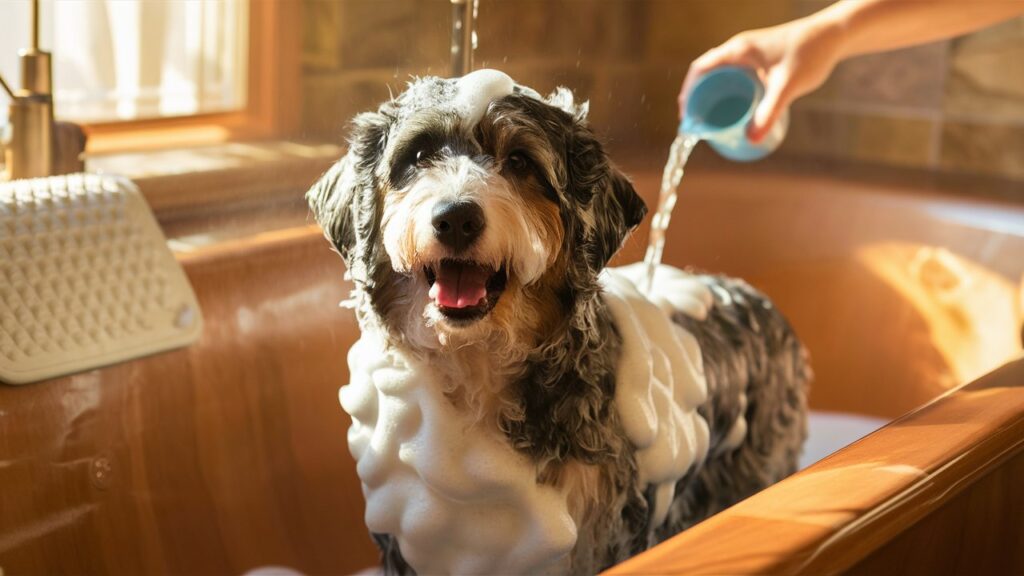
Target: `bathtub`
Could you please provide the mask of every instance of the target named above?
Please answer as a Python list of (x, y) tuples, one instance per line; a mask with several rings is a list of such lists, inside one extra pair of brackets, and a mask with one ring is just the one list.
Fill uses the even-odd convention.
[[(1007, 573), (1024, 571), (1024, 496), (1010, 487), (1024, 485), (1024, 366), (1020, 353), (1020, 281), (1024, 266), (1024, 207), (985, 200), (966, 200), (914, 186), (890, 186), (794, 172), (705, 170), (687, 175), (665, 257), (669, 263), (742, 276), (774, 298), (810, 349), (816, 378), (809, 402), (816, 411), (887, 426), (826, 456), (793, 476), (612, 570), (611, 574), (667, 573), (831, 572), (904, 573), (924, 566), (923, 572)], [(347, 381), (346, 351), (358, 335), (353, 316), (336, 304), (347, 295), (342, 264), (297, 201), (275, 212), (276, 229), (229, 238), (193, 233), (177, 223), (164, 222), (203, 308), (206, 329), (199, 343), (184, 349), (27, 386), (0, 388), (0, 568), (5, 573), (242, 573), (262, 567), (283, 566), (305, 573), (351, 573), (377, 564), (377, 553), (363, 526), (363, 499), (344, 435), (350, 421), (337, 404), (337, 388)], [(632, 171), (641, 192), (652, 202), (658, 174), (642, 165)], [(645, 243), (642, 231), (624, 247), (620, 263), (640, 257)]]
[[(813, 412), (809, 445), (820, 451), (835, 446), (835, 438), (814, 438), (829, 428), (848, 438), (851, 428), (869, 429), (875, 421), (889, 424), (773, 486), (607, 572), (615, 575), (661, 573), (712, 574), (1001, 574), (1024, 573), (1024, 431), (1024, 361), (1021, 356), (1024, 261), (1024, 186), (1015, 187), (1018, 203), (976, 199), (913, 184), (888, 185), (875, 180), (733, 168), (727, 172), (692, 172), (686, 176), (668, 239), (667, 262), (741, 276), (768, 293), (787, 316), (811, 352), (815, 378), (809, 401)], [(656, 173), (643, 172), (635, 180), (644, 192), (657, 189)], [(624, 259), (639, 257), (643, 236), (630, 248)], [(840, 413), (838, 430), (828, 415)]]

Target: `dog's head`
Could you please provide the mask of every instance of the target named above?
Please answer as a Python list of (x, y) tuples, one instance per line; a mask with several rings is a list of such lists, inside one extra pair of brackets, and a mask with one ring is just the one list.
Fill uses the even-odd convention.
[(588, 105), (576, 106), (569, 91), (561, 88), (545, 99), (499, 72), (484, 69), (459, 79), (424, 78), (413, 81), (407, 90), (375, 111), (356, 117), (348, 153), (306, 194), (315, 216), (344, 259), (355, 282), (368, 296), (374, 312), (388, 327), (420, 341), (440, 344), (479, 339), (495, 329), (528, 329), (536, 335), (573, 310), (579, 298), (597, 293), (596, 276), (646, 214), (646, 207), (627, 178), (610, 164), (602, 147), (584, 121)]

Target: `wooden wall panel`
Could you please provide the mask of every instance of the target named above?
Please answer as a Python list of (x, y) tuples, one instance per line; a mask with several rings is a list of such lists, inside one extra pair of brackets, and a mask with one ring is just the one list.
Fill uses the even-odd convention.
[(337, 390), (347, 379), (346, 351), (357, 334), (352, 313), (336, 306), (349, 290), (341, 281), (342, 264), (315, 230), (302, 232), (298, 241), (262, 238), (186, 259), (186, 270), (200, 301), (206, 322), (202, 340), (193, 347), (33, 385), (0, 388), (0, 565), (6, 574), (136, 573), (236, 574), (261, 565), (287, 565), (308, 573), (348, 573), (376, 563), (377, 555), (362, 522), (363, 499), (344, 437), (349, 421), (337, 403)]

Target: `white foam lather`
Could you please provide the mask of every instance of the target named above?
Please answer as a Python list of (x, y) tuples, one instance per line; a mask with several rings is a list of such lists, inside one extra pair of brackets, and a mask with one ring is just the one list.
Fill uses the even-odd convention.
[[(456, 409), (444, 395), (441, 378), (430, 365), (387, 345), (378, 330), (364, 324), (361, 336), (348, 353), (351, 382), (340, 390), (341, 405), (353, 418), (347, 437), (366, 499), (366, 522), (370, 531), (395, 535), (405, 560), (420, 574), (517, 574), (564, 573), (578, 533), (564, 490), (537, 484), (535, 464), (514, 450), (502, 432), (483, 427), (470, 416)], [(705, 401), (707, 391), (699, 347), (693, 335), (669, 320), (668, 312), (677, 310), (703, 320), (713, 302), (707, 287), (692, 276), (666, 266), (656, 278), (650, 299), (635, 289), (644, 269), (628, 267), (608, 270), (601, 277), (605, 300), (624, 339), (618, 371), (615, 403), (627, 435), (636, 448), (640, 483), (656, 487), (654, 523), (659, 525), (667, 515), (677, 481), (708, 452), (708, 426), (696, 409)]]
[(141, 193), (129, 180), (111, 175), (80, 174), (0, 183), (0, 382), (20, 384), (66, 375), (187, 345), (200, 337), (202, 321), (198, 303), (185, 274), (167, 246), (165, 238)]

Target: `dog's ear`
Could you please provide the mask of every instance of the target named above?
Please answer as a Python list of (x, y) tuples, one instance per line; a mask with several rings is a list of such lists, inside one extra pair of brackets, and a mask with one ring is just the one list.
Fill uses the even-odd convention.
[(603, 257), (605, 265), (622, 245), (625, 239), (643, 220), (647, 212), (646, 204), (636, 191), (630, 179), (613, 165), (609, 164), (607, 178), (609, 191), (605, 194), (605, 201), (608, 208), (602, 212), (612, 215), (608, 222), (601, 223), (602, 218), (598, 217), (598, 236), (602, 238), (606, 245)]
[(585, 208), (591, 214), (592, 228), (582, 232), (590, 248), (587, 252), (592, 269), (598, 270), (604, 267), (621, 246), (630, 232), (641, 223), (647, 212), (646, 204), (636, 191), (631, 181), (610, 162), (600, 143), (586, 124), (584, 118), (576, 117), (574, 121), (572, 140), (569, 144), (568, 172), (570, 192)]
[(352, 204), (355, 192), (356, 180), (352, 166), (352, 153), (350, 152), (331, 167), (306, 193), (306, 199), (314, 216), (328, 238), (347, 262), (354, 243)]
[(359, 229), (374, 221), (372, 215), (375, 204), (375, 171), (382, 157), (390, 121), (390, 116), (379, 112), (370, 112), (358, 115), (353, 121), (353, 129), (348, 153), (330, 168), (306, 194), (306, 198), (317, 221), (349, 267), (358, 236), (366, 237)]

